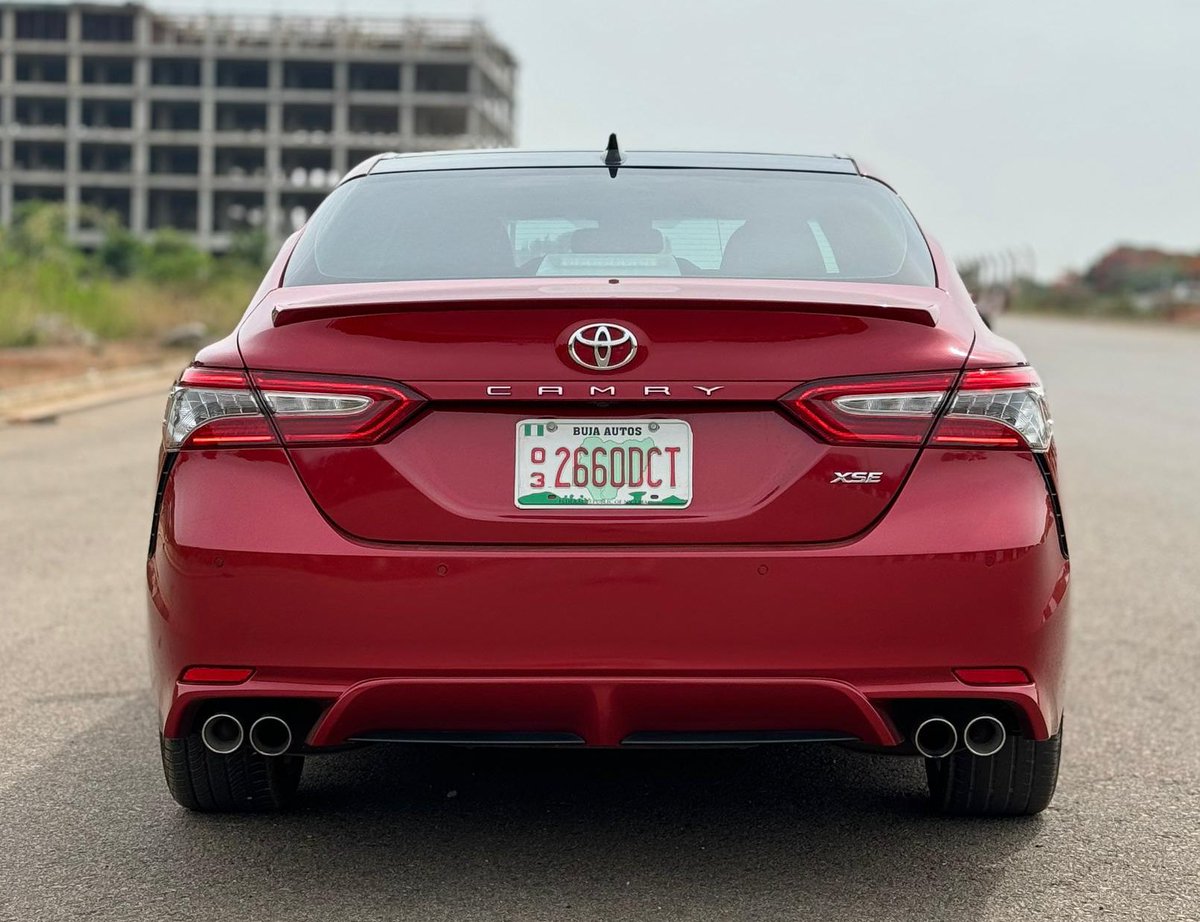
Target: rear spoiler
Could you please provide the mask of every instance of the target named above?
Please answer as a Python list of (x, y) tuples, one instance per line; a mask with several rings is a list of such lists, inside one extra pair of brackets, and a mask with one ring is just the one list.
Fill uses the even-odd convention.
[(935, 289), (913, 289), (928, 298), (913, 298), (910, 294), (894, 295), (878, 292), (850, 292), (833, 285), (795, 287), (762, 282), (705, 284), (667, 285), (645, 284), (645, 280), (605, 283), (602, 288), (591, 279), (563, 284), (528, 286), (507, 284), (437, 283), (398, 283), (364, 295), (361, 285), (329, 286), (334, 289), (306, 299), (282, 300), (298, 291), (278, 288), (273, 296), (280, 301), (271, 308), (272, 325), (278, 327), (302, 322), (415, 311), (446, 310), (500, 310), (546, 306), (571, 306), (610, 315), (615, 309), (702, 309), (776, 310), (885, 319), (935, 327), (940, 317), (939, 297), (945, 299), (945, 293)]

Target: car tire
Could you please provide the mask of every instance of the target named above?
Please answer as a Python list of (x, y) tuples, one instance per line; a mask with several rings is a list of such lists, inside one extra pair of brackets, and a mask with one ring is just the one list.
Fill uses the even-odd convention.
[(1061, 724), (1058, 733), (1043, 742), (1010, 734), (1002, 749), (993, 756), (980, 757), (961, 750), (943, 759), (925, 759), (926, 770), (933, 807), (939, 813), (960, 816), (1021, 816), (1038, 814), (1048, 806), (1054, 796), (1060, 765), (1062, 729)]
[(292, 803), (299, 785), (304, 759), (298, 756), (264, 757), (245, 746), (227, 756), (209, 752), (197, 732), (186, 737), (177, 739), (160, 737), (160, 748), (167, 787), (175, 801), (190, 810), (202, 812), (268, 812), (282, 809)]

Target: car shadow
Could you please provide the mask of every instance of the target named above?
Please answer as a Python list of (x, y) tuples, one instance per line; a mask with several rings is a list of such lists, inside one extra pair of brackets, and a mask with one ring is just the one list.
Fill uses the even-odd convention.
[(820, 919), (955, 919), (978, 914), (1017, 853), (1036, 846), (1040, 820), (950, 821), (928, 812), (920, 762), (823, 746), (711, 751), (473, 750), (378, 746), (310, 759), (297, 808), (281, 815), (224, 816), (192, 814), (173, 805), (163, 787), (147, 705), (139, 699), (89, 731), (61, 761), (34, 769), (4, 811), (7, 843), (14, 861), (5, 888), (24, 917), (35, 918), (49, 906), (100, 917), (295, 919), (488, 919), (778, 917), (811, 914)]

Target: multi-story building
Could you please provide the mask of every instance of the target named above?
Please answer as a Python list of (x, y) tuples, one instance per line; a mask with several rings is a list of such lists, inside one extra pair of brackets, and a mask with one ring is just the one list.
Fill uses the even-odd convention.
[(136, 234), (171, 227), (192, 234), (201, 246), (221, 250), (240, 229), (263, 228), (275, 240), (300, 224), (347, 168), (377, 151), (512, 146), (515, 60), (478, 20), (324, 18), (163, 14), (141, 5), (0, 3), (0, 223), (7, 224), (24, 200), (65, 202), (72, 237), (86, 244), (96, 232), (87, 225), (96, 208), (114, 214)]

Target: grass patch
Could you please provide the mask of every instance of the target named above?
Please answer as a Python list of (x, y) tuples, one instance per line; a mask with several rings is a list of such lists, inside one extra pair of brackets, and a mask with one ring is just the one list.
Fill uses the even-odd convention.
[(145, 242), (137, 240), (104, 215), (88, 214), (88, 222), (105, 230), (103, 242), (94, 252), (84, 252), (71, 245), (66, 238), (65, 213), (61, 205), (35, 203), (21, 209), (12, 228), (0, 233), (0, 346), (31, 346), (60, 339), (66, 330), (103, 340), (153, 338), (181, 324), (199, 321), (216, 334), (232, 328), (247, 306), (262, 276), (265, 239), (243, 240), (232, 255), (216, 257), (199, 250), (178, 234), (164, 232)]

